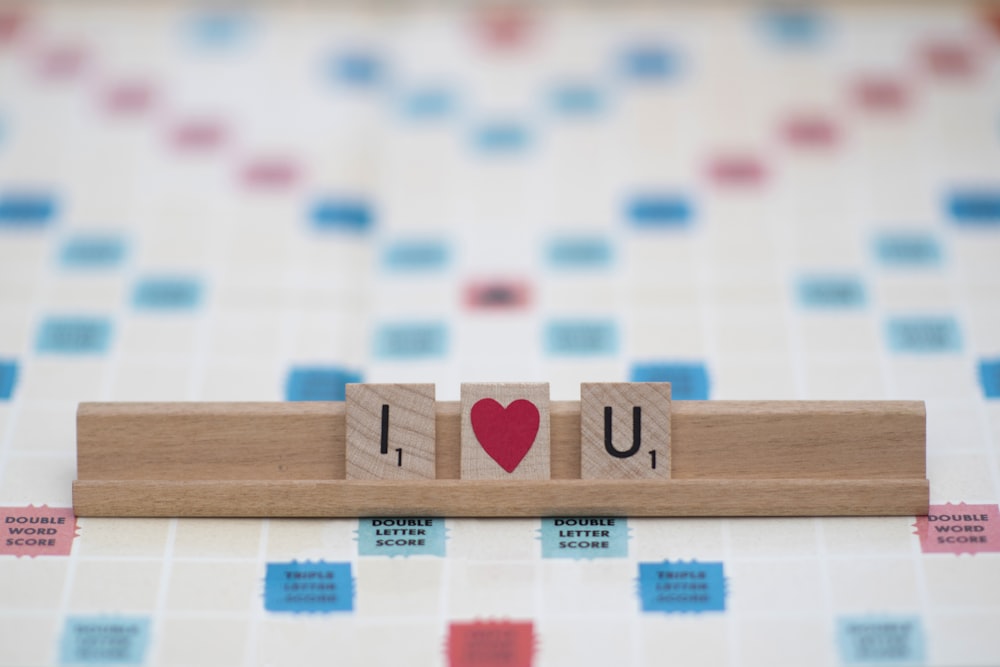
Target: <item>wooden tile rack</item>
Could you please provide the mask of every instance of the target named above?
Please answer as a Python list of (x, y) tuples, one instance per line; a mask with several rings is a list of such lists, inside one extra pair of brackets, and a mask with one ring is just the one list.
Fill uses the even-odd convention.
[(550, 402), (550, 479), (461, 479), (461, 403), (435, 402), (436, 447), (433, 479), (346, 479), (344, 402), (264, 403), (85, 403), (78, 406), (78, 478), (73, 484), (74, 507), (79, 516), (294, 517), (421, 516), (480, 517), (579, 516), (733, 516), (926, 515), (930, 496), (925, 463), (925, 410), (923, 402), (673, 401), (670, 411), (670, 479), (581, 479), (581, 402)]

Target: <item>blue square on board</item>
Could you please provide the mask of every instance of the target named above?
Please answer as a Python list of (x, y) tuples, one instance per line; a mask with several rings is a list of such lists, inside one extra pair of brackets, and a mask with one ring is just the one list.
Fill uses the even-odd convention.
[(56, 201), (52, 195), (42, 192), (34, 192), (9, 191), (0, 193), (0, 229), (5, 227), (12, 228), (35, 229), (46, 227), (56, 215)]
[(408, 240), (394, 242), (387, 245), (383, 251), (382, 260), (383, 267), (389, 272), (429, 272), (443, 269), (448, 264), (448, 247), (443, 241), (435, 240)]
[(680, 58), (674, 51), (664, 46), (650, 44), (633, 46), (625, 51), (622, 57), (622, 69), (625, 76), (634, 81), (661, 81), (673, 79), (679, 73), (680, 65)]
[(991, 399), (1000, 398), (1000, 359), (985, 359), (980, 361), (979, 366), (979, 378), (983, 391), (985, 397)]
[(512, 121), (493, 121), (480, 126), (475, 132), (473, 137), (475, 146), (481, 151), (487, 153), (512, 153), (520, 151), (528, 147), (531, 139), (530, 133), (523, 125)]
[(822, 309), (826, 310), (843, 309), (855, 309), (863, 307), (866, 302), (865, 290), (862, 282), (859, 278), (847, 276), (805, 276), (800, 278), (798, 285), (798, 301), (801, 306), (808, 309)]
[(251, 23), (249, 15), (236, 9), (228, 10), (219, 9), (201, 12), (196, 15), (187, 23), (186, 28), (188, 39), (198, 47), (213, 49), (232, 48), (245, 40), (250, 31)]
[(965, 227), (1000, 227), (1000, 189), (977, 188), (979, 189), (964, 189), (953, 192), (948, 196), (946, 206), (949, 214), (956, 224)]
[(707, 371), (704, 363), (694, 362), (648, 362), (634, 364), (630, 377), (630, 382), (671, 382), (671, 396), (673, 400), (707, 400), (709, 396), (709, 380)]
[(67, 617), (59, 648), (60, 665), (119, 666), (138, 666), (144, 664), (151, 638), (151, 619), (144, 616), (88, 615)]
[(915, 316), (900, 316), (892, 318), (887, 322), (887, 333), (889, 348), (894, 352), (920, 354), (951, 353), (962, 351), (962, 340), (958, 325), (954, 317), (917, 315)]
[(326, 198), (318, 201), (312, 206), (311, 215), (313, 225), (316, 229), (324, 231), (342, 231), (354, 233), (364, 233), (370, 230), (373, 224), (373, 213), (369, 204), (361, 199), (349, 198)]
[(886, 232), (875, 239), (875, 252), (879, 263), (886, 267), (899, 268), (917, 268), (938, 266), (941, 262), (942, 254), (940, 246), (936, 238), (929, 234), (918, 232)]
[(362, 382), (362, 377), (360, 373), (339, 367), (315, 367), (294, 367), (290, 370), (286, 383), (285, 391), (286, 401), (344, 401), (346, 392), (345, 388), (346, 384)]
[(47, 318), (43, 321), (36, 339), (36, 350), (40, 353), (46, 353), (80, 355), (103, 354), (109, 349), (112, 327), (111, 322), (108, 318), (73, 316), (57, 316)]
[(133, 306), (141, 310), (154, 311), (174, 311), (193, 310), (199, 306), (201, 299), (201, 284), (197, 279), (178, 277), (142, 278), (135, 287), (132, 297)]
[(399, 103), (400, 110), (405, 117), (415, 121), (430, 120), (446, 117), (453, 111), (456, 105), (454, 96), (449, 89), (442, 87), (427, 87), (410, 91), (404, 94)]
[(375, 333), (374, 352), (376, 357), (383, 359), (409, 360), (441, 357), (445, 355), (447, 346), (447, 332), (444, 324), (435, 322), (404, 322), (382, 324)]
[(607, 239), (600, 237), (579, 236), (558, 238), (551, 241), (548, 247), (548, 262), (553, 268), (567, 270), (590, 270), (607, 268), (612, 262), (613, 254), (611, 245)]
[(68, 239), (63, 245), (60, 252), (60, 263), (62, 267), (70, 269), (107, 269), (116, 267), (121, 265), (125, 257), (125, 242), (121, 237), (110, 235), (83, 235)]
[(693, 208), (688, 199), (682, 196), (669, 194), (659, 195), (649, 194), (636, 196), (627, 203), (626, 217), (632, 226), (641, 229), (680, 229), (689, 226), (693, 213)]
[(264, 608), (270, 612), (315, 613), (346, 612), (352, 611), (354, 606), (354, 583), (350, 562), (292, 562), (267, 563), (264, 587)]
[(618, 347), (618, 332), (615, 322), (611, 320), (559, 320), (548, 323), (545, 332), (546, 351), (549, 355), (558, 357), (575, 356), (604, 356), (616, 354)]
[(12, 397), (18, 374), (18, 364), (14, 361), (0, 360), (0, 400), (8, 400)]
[(368, 51), (355, 51), (340, 54), (334, 58), (331, 64), (331, 73), (334, 78), (343, 84), (360, 87), (366, 87), (378, 84), (384, 76), (384, 65), (376, 54)]
[(697, 613), (717, 611), (724, 611), (727, 591), (722, 562), (673, 561), (639, 563), (639, 590), (642, 612)]
[(865, 615), (839, 618), (837, 624), (837, 639), (841, 660), (844, 665), (918, 665), (925, 664), (925, 641), (920, 617), (913, 615), (900, 616), (878, 615)]
[(556, 86), (551, 95), (551, 105), (556, 112), (568, 116), (583, 116), (596, 114), (604, 109), (604, 97), (598, 89), (590, 85), (578, 83), (564, 83)]
[(797, 47), (812, 46), (822, 41), (827, 28), (827, 22), (822, 15), (811, 9), (805, 8), (784, 8), (765, 11), (763, 18), (764, 30), (774, 43), (784, 46)]

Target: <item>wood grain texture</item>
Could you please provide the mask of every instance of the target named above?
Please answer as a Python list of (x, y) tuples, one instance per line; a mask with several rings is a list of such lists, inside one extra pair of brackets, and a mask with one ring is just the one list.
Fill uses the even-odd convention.
[[(88, 479), (344, 479), (344, 402), (305, 403), (82, 403), (78, 408), (77, 431), (78, 478)], [(922, 401), (855, 402), (812, 402), (672, 401), (672, 478), (853, 479), (925, 477), (925, 410)], [(550, 406), (552, 479), (580, 479), (580, 402), (551, 401)], [(460, 403), (437, 402), (437, 479), (458, 479), (460, 471)]]
[[(919, 500), (916, 495), (891, 499), (899, 489), (926, 489), (925, 414), (923, 402), (796, 402), (672, 401), (672, 479), (668, 481), (620, 481), (646, 490), (616, 497), (620, 489), (601, 480), (586, 481), (587, 486), (562, 486), (581, 479), (581, 422), (579, 401), (552, 401), (550, 405), (551, 480), (545, 482), (515, 481), (523, 491), (477, 516), (538, 516), (546, 507), (565, 507), (566, 513), (601, 513), (577, 498), (552, 505), (548, 499), (555, 488), (569, 494), (603, 492), (606, 512), (637, 516), (728, 515), (891, 514), (903, 503)], [(163, 506), (158, 516), (193, 515), (179, 510), (196, 501), (181, 499), (175, 494), (211, 492), (208, 498), (222, 498), (234, 488), (243, 489), (230, 504), (197, 510), (205, 515), (248, 516), (240, 502), (259, 507), (254, 485), (238, 486), (244, 480), (267, 480), (268, 485), (290, 483), (284, 490), (324, 488), (323, 498), (349, 499), (346, 507), (329, 511), (305, 508), (303, 516), (358, 516), (366, 513), (401, 514), (431, 506), (440, 515), (465, 516), (465, 494), (495, 482), (460, 481), (460, 402), (436, 403), (437, 481), (373, 482), (394, 493), (364, 506), (347, 498), (354, 488), (372, 488), (345, 480), (344, 403), (281, 403), (81, 404), (78, 413), (78, 497), (85, 503), (76, 509), (80, 515), (126, 516)], [(667, 500), (641, 505), (664, 489), (685, 489), (685, 481), (699, 482), (697, 489), (727, 488), (726, 503), (709, 500), (703, 509), (682, 503), (669, 504), (669, 514), (658, 514)], [(736, 485), (757, 481), (772, 485), (804, 503), (799, 510), (788, 509), (789, 500), (740, 509), (737, 489), (764, 487)], [(869, 489), (852, 505), (823, 497), (829, 489)], [(898, 514), (927, 513), (926, 492), (919, 503)], [(542, 489), (540, 500), (519, 499), (534, 488)], [(540, 512), (517, 514), (528, 501)], [(288, 516), (264, 508), (259, 516)], [(446, 491), (454, 484), (467, 491)], [(278, 498), (279, 505), (298, 501)], [(444, 509), (439, 501), (456, 503)]]
[(924, 403), (915, 401), (719, 401), (674, 401), (672, 416), (672, 475), (673, 479), (712, 478), (741, 479), (791, 479), (798, 478), (833, 479), (926, 478), (926, 421)]
[(347, 384), (346, 389), (346, 479), (434, 479), (436, 474), (436, 419), (435, 388), (434, 384)]
[[(581, 383), (581, 478), (586, 479), (670, 479), (671, 391), (669, 383)], [(610, 454), (606, 440), (610, 432), (610, 447), (617, 455)]]
[[(546, 480), (551, 477), (549, 383), (463, 383), (461, 387), (461, 439), (460, 470), (462, 480), (513, 479), (520, 480), (537, 479)], [(505, 455), (518, 444), (522, 423), (527, 417), (515, 414), (515, 401), (529, 401), (537, 409), (538, 426), (527, 449), (522, 459), (519, 452), (511, 456), (511, 465), (516, 466), (508, 470), (503, 467)], [(499, 415), (499, 419), (474, 423), (474, 412), (479, 401), (497, 402), (495, 414)]]
[(481, 517), (590, 516), (857, 516), (926, 514), (930, 495), (927, 480), (692, 480), (656, 482), (628, 480), (467, 481), (457, 480), (413, 481), (286, 481), (261, 482), (239, 481), (79, 481), (74, 484), (74, 506), (79, 516), (306, 517), (410, 516)]
[(79, 479), (273, 479), (344, 479), (345, 403), (339, 402), (248, 403), (81, 403), (77, 413), (77, 470)]

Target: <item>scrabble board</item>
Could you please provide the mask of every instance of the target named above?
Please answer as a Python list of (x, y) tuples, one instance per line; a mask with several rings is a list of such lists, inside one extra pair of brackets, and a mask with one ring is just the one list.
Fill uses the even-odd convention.
[[(394, 664), (505, 667), (581, 665), (997, 665), (1000, 661), (1000, 13), (971, 4), (821, 5), (782, 11), (751, 5), (545, 3), (540, 6), (279, 3), (220, 9), (165, 3), (0, 4), (0, 665), (279, 665)], [(548, 382), (552, 400), (579, 400), (581, 382), (671, 382), (673, 401), (729, 399), (926, 400), (931, 507), (927, 517), (750, 519), (598, 517), (515, 519), (76, 519), (72, 509), (77, 404), (84, 401), (343, 401), (347, 383), (435, 383), (437, 400), (458, 400), (462, 382)]]

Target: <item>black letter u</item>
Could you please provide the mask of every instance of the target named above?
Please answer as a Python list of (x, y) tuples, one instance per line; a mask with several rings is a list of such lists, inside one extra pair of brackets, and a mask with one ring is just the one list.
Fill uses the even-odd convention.
[(633, 456), (639, 451), (641, 443), (641, 407), (637, 406), (633, 406), (633, 441), (631, 447), (625, 451), (620, 451), (614, 447), (612, 439), (612, 407), (604, 406), (604, 437), (606, 451), (611, 455), (617, 458), (627, 458)]

